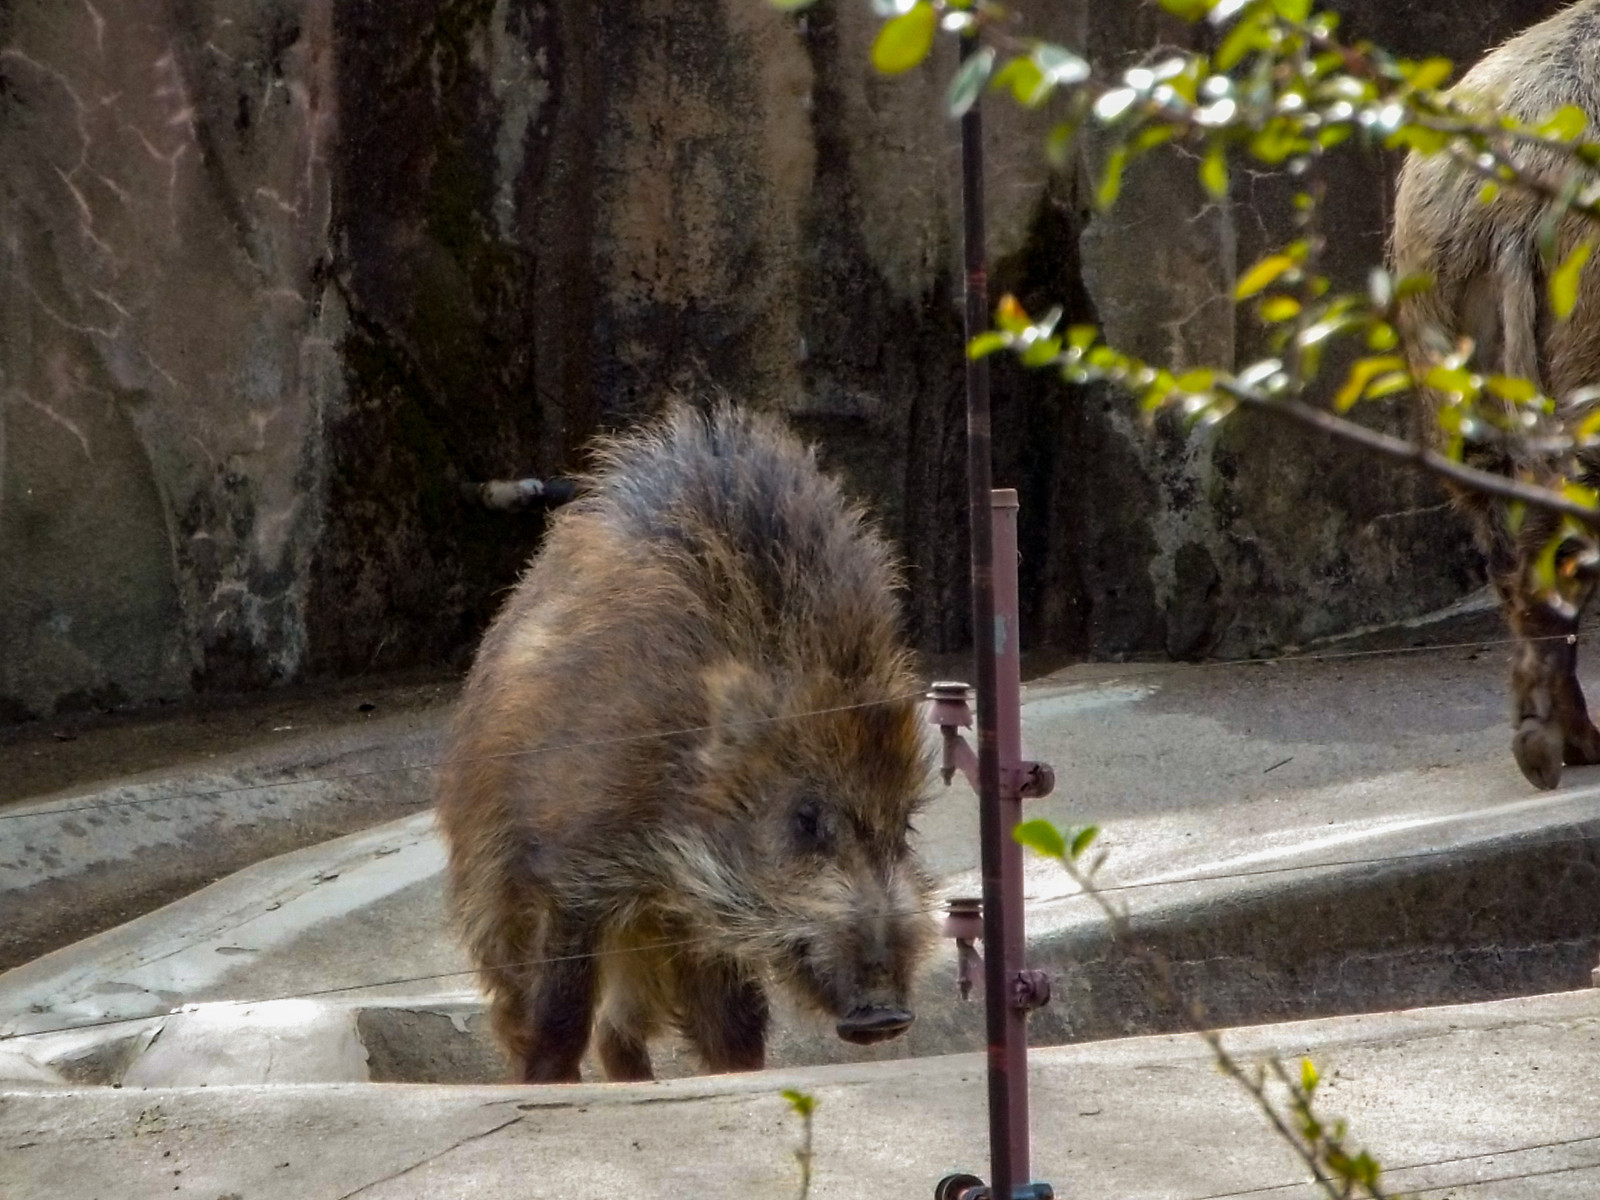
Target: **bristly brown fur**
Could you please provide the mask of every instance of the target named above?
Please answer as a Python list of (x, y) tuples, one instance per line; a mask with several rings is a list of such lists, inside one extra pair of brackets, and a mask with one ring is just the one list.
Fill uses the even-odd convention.
[(908, 655), (900, 640), (895, 571), (888, 548), (779, 422), (718, 403), (707, 416), (679, 402), (653, 427), (603, 444), (585, 494), (553, 519), (545, 545), (485, 637), (464, 692), (438, 794), (438, 815), (449, 842), (453, 904), (490, 997), (495, 1033), (527, 1079), (574, 1079), (596, 1013), (601, 1061), (609, 1078), (648, 1077), (648, 1041), (662, 1028), (678, 1027), (713, 1070), (761, 1065), (768, 979), (784, 982), (826, 1013), (900, 1007), (927, 942), (929, 884), (906, 846), (907, 827), (930, 773)]
[[(1399, 319), (1403, 345), (1414, 370), (1421, 375), (1462, 337), (1473, 339), (1477, 369), (1531, 378), (1558, 400), (1581, 386), (1600, 382), (1600, 273), (1586, 271), (1571, 318), (1556, 322), (1547, 301), (1547, 278), (1537, 240), (1549, 206), (1531, 192), (1507, 186), (1491, 204), (1480, 201), (1481, 179), (1446, 156), (1411, 155), (1400, 173), (1391, 248), (1392, 263), (1401, 274), (1430, 273), (1435, 286), (1404, 301)], [(1525, 775), (1538, 787), (1556, 787), (1564, 764), (1600, 762), (1600, 733), (1591, 722), (1576, 674), (1575, 636), (1580, 613), (1595, 586), (1593, 575), (1575, 574), (1562, 603), (1554, 606), (1540, 596), (1530, 565), (1560, 529), (1557, 520), (1531, 511), (1520, 523), (1509, 522), (1503, 505), (1463, 491), (1457, 501), (1470, 514), (1517, 643), (1512, 674), (1513, 753)], [(1581, 0), (1490, 53), (1467, 73), (1453, 91), (1456, 96), (1535, 124), (1562, 106), (1575, 105), (1588, 116), (1590, 132), (1600, 127), (1600, 0)], [(1557, 483), (1556, 467), (1537, 459), (1476, 451), (1472, 465)], [(1524, 147), (1515, 152), (1521, 168), (1560, 179), (1570, 165), (1554, 151)], [(1588, 221), (1569, 213), (1555, 226), (1557, 261), (1596, 231)], [(1582, 483), (1600, 485), (1600, 462), (1590, 456), (1582, 462)], [(1585, 414), (1568, 410), (1566, 420)]]

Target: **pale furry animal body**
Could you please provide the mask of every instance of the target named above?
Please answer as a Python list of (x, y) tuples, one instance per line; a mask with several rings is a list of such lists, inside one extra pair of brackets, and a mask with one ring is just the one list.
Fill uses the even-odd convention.
[[(1600, 380), (1600, 270), (1588, 269), (1569, 320), (1554, 321), (1538, 238), (1548, 204), (1526, 190), (1506, 186), (1491, 204), (1480, 201), (1483, 179), (1443, 155), (1412, 155), (1400, 172), (1391, 249), (1392, 264), (1402, 273), (1428, 272), (1435, 286), (1404, 301), (1400, 323), (1403, 344), (1415, 370), (1426, 371), (1436, 353), (1466, 336), (1474, 341), (1476, 369), (1528, 377), (1557, 400)], [(1557, 520), (1533, 511), (1516, 527), (1501, 504), (1462, 490), (1457, 499), (1472, 516), (1491, 578), (1516, 639), (1512, 673), (1513, 754), (1526, 777), (1541, 789), (1558, 785), (1564, 764), (1600, 763), (1600, 735), (1592, 721), (1575, 671), (1578, 619), (1596, 581), (1580, 574), (1571, 583), (1570, 607), (1549, 605), (1535, 591), (1529, 567), (1559, 527)], [(1588, 115), (1591, 138), (1600, 130), (1600, 0), (1581, 0), (1487, 54), (1452, 91), (1535, 124), (1563, 106), (1574, 105)], [(1509, 474), (1519, 471), (1550, 482), (1555, 474), (1548, 464), (1478, 451), (1469, 462)], [(1590, 222), (1568, 215), (1556, 228), (1556, 262), (1597, 231)], [(1569, 166), (1552, 150), (1523, 148), (1516, 153), (1520, 166), (1559, 178)], [(1600, 462), (1591, 457), (1582, 463), (1583, 482), (1600, 484)]]

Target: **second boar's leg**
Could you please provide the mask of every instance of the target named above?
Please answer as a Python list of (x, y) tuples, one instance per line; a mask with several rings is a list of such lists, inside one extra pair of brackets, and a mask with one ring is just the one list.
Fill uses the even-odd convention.
[(526, 1006), (528, 1033), (522, 1064), (522, 1081), (529, 1083), (573, 1083), (581, 1081), (579, 1067), (590, 1037), (598, 973), (594, 935), (588, 932), (553, 930), (545, 945), (550, 960), (543, 965)]
[(682, 1008), (682, 1031), (710, 1072), (761, 1070), (765, 1063), (765, 1041), (769, 1012), (765, 990), (730, 960), (699, 957), (679, 964), (679, 991)]
[(1515, 550), (1503, 536), (1490, 548), (1490, 575), (1504, 604), (1516, 643), (1512, 656), (1513, 752), (1520, 768), (1534, 786), (1547, 789), (1558, 786), (1564, 765), (1600, 764), (1600, 732), (1592, 722), (1576, 671), (1579, 614), (1594, 590), (1594, 579), (1580, 575), (1564, 581), (1561, 586), (1571, 607), (1571, 615), (1558, 611), (1532, 591), (1530, 564), (1555, 532), (1531, 516)]

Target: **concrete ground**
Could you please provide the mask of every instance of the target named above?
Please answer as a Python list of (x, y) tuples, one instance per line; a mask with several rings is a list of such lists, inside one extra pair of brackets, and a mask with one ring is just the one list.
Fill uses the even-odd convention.
[[(535, 1196), (745, 1199), (797, 1195), (799, 1125), (779, 1093), (793, 1086), (816, 1096), (812, 1197), (927, 1197), (946, 1172), (986, 1172), (983, 1058), (970, 1054), (892, 1063), (859, 1064), (629, 1085), (463, 1087), (357, 1084), (10, 1091), (0, 1096), (0, 1174), (8, 1200), (143, 1200), (186, 1195), (211, 1200), (493, 1200)], [(1312, 1056), (1323, 1074), (1322, 1113), (1349, 1119), (1351, 1140), (1377, 1155), (1392, 1189), (1452, 1200), (1588, 1200), (1600, 1185), (1600, 1088), (1592, 1065), (1600, 1042), (1600, 993), (1589, 992), (1236, 1030), (1225, 1039), (1240, 1058)], [(1301, 1200), (1314, 1196), (1305, 1172), (1195, 1038), (1161, 1036), (1042, 1049), (1031, 1055), (1034, 1174), (1071, 1200), (1204, 1200), (1248, 1196)]]

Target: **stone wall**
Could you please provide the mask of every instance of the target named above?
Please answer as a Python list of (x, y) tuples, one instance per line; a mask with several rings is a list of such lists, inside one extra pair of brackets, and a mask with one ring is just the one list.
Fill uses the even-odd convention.
[[(864, 0), (826, 0), (797, 21), (750, 0), (9, 0), (0, 11), (0, 551), (0, 720), (330, 674), (459, 661), (538, 538), (541, 516), (488, 514), (463, 500), (464, 481), (574, 470), (592, 433), (644, 417), (669, 389), (716, 386), (788, 414), (879, 513), (910, 564), (909, 624), (920, 646), (946, 651), (966, 642), (956, 140), (938, 110), (951, 52), (907, 79), (874, 78), (866, 58), (876, 24)], [(1289, 430), (1239, 419), (1200, 439), (1140, 428), (1124, 400), (1001, 368), (996, 373), (997, 476), (1022, 490), (1024, 621), (1032, 641), (1093, 655), (1244, 653), (1422, 611), (1456, 597), (1477, 578), (1463, 533), (1428, 485)], [(1252, 335), (1226, 302), (1233, 276), (1287, 220), (1283, 188), (1243, 171), (1230, 204), (1204, 204), (1178, 156), (1141, 162), (1112, 213), (1090, 215), (1085, 170), (1051, 176), (1038, 152), (1043, 121), (993, 104), (988, 139), (993, 279), (1032, 300), (1056, 298), (1127, 345), (1175, 364), (1230, 358)], [(1349, 26), (1408, 52), (1468, 57), (1556, 4), (1494, 0), (1462, 28), (1450, 6), (1344, 0)], [(1030, 0), (1029, 27), (1113, 63), (1193, 33), (1148, 5)], [(1353, 280), (1381, 249), (1390, 163), (1350, 154), (1330, 179), (1339, 273)]]

